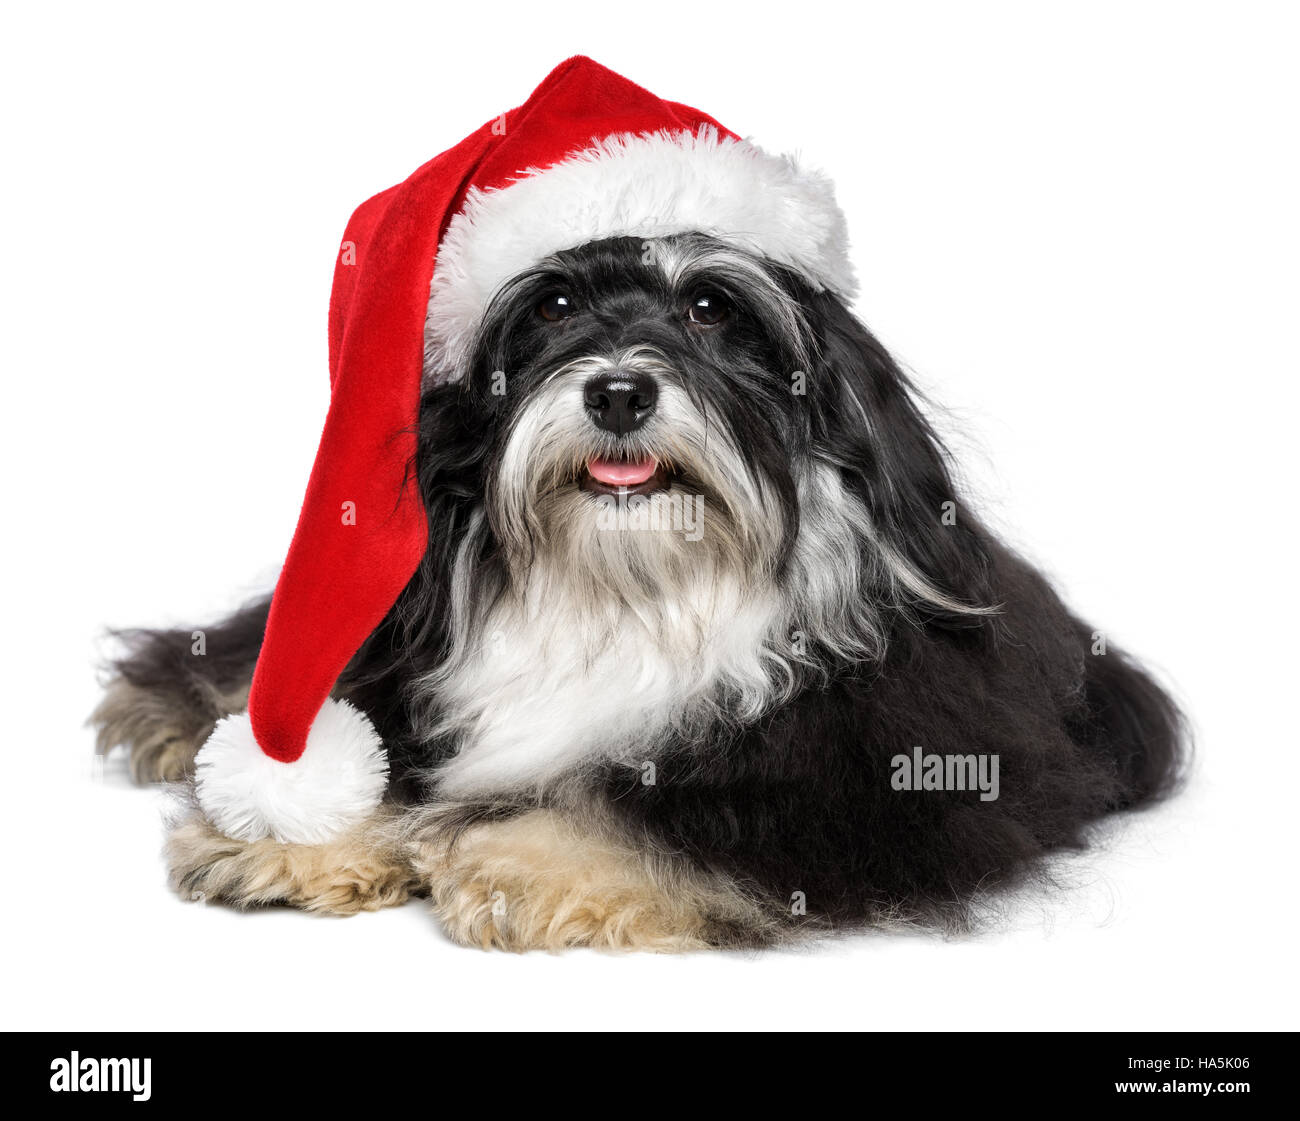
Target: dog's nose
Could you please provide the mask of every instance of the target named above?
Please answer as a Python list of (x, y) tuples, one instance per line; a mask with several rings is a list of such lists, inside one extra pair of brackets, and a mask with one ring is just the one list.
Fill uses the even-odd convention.
[(651, 378), (617, 372), (612, 374), (598, 376), (587, 382), (584, 393), (584, 404), (594, 423), (600, 428), (619, 435), (635, 431), (653, 414), (657, 399), (657, 386)]

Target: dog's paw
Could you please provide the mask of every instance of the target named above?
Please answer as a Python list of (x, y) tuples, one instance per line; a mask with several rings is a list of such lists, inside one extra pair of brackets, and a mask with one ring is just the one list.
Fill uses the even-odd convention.
[(196, 901), (218, 901), (239, 907), (284, 904), (315, 912), (346, 915), (397, 905), (407, 900), (420, 884), (398, 847), (387, 842), (376, 822), (366, 823), (339, 840), (320, 846), (283, 844), (270, 839), (248, 842), (227, 838), (196, 814), (172, 827), (165, 848), (171, 883), (181, 897)]
[(109, 682), (103, 699), (89, 720), (96, 730), (96, 751), (105, 756), (115, 747), (122, 746), (127, 749), (131, 776), (138, 783), (171, 782), (183, 780), (193, 774), (195, 756), (211, 731), (214, 722), (195, 715), (164, 692), (138, 687), (120, 676)]
[(705, 921), (693, 897), (670, 898), (637, 854), (576, 833), (563, 818), (541, 809), (504, 821), (473, 825), (451, 845), (421, 845), (414, 862), (428, 885), (434, 910), (451, 939), (465, 945), (519, 951), (577, 947), (678, 953), (706, 947)]

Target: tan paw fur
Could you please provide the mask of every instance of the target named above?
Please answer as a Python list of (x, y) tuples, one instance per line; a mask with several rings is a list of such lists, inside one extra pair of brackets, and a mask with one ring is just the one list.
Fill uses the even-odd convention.
[(270, 839), (248, 842), (229, 839), (196, 814), (172, 827), (165, 848), (172, 885), (186, 899), (218, 901), (241, 907), (280, 903), (319, 913), (346, 915), (401, 904), (420, 886), (414, 872), (397, 845), (388, 839), (382, 814), (336, 841), (318, 846), (283, 844)]
[(703, 888), (683, 876), (671, 877), (655, 858), (589, 832), (581, 832), (566, 818), (549, 810), (533, 810), (509, 819), (472, 825), (451, 844), (433, 841), (418, 846), (414, 863), (429, 885), (434, 909), (450, 937), (461, 944), (518, 951), (575, 947), (662, 952), (689, 951), (708, 947), (709, 913), (722, 909), (732, 914), (747, 908), (744, 902), (724, 891)]

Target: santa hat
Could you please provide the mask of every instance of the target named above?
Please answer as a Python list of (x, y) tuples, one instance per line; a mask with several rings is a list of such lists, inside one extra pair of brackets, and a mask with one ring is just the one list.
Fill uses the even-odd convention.
[(410, 471), (422, 375), (459, 378), (476, 324), (499, 284), (554, 252), (615, 235), (650, 238), (692, 231), (710, 234), (791, 267), (817, 286), (850, 298), (854, 285), (843, 221), (827, 179), (737, 137), (703, 112), (659, 98), (583, 56), (557, 66), (521, 107), (504, 113), (356, 210), (346, 229), (335, 271), (329, 321), (330, 406), (294, 538), (276, 588), (246, 713), (220, 722), (197, 757), (197, 796), (208, 819), (230, 837), (304, 843), (326, 842), (371, 813), (387, 787), (387, 762), (380, 736), (364, 713), (329, 695), (349, 661), (394, 604), (426, 551), (429, 529)]

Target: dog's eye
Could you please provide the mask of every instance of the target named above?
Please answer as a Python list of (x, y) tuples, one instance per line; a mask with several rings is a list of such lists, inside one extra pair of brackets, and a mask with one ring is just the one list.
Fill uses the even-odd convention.
[(714, 326), (722, 322), (730, 313), (730, 307), (724, 296), (716, 292), (703, 292), (696, 296), (689, 309), (688, 316), (691, 322), (703, 326)]
[(552, 322), (563, 320), (574, 314), (575, 309), (573, 300), (567, 295), (563, 293), (553, 293), (542, 300), (537, 307), (537, 312), (544, 320)]

